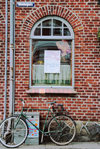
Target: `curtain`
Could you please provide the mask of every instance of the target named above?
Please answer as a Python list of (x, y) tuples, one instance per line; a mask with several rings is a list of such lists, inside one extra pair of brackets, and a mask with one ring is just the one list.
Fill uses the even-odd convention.
[(60, 85), (70, 85), (71, 81), (71, 66), (69, 65), (60, 65), (60, 73), (44, 73), (44, 65), (33, 65), (33, 84), (36, 85), (43, 85), (47, 84)]

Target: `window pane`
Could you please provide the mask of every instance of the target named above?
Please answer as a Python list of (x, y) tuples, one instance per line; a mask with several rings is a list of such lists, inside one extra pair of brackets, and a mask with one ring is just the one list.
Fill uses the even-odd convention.
[(38, 36), (41, 35), (41, 29), (40, 28), (36, 28), (34, 34), (34, 35)]
[(54, 28), (53, 31), (53, 35), (56, 36), (62, 36), (62, 28)]
[(65, 27), (67, 28), (67, 25), (65, 23), (64, 26)]
[(41, 27), (41, 22), (40, 24), (36, 27)]
[(62, 27), (62, 22), (58, 20), (53, 20), (53, 26), (56, 27)]
[(50, 27), (51, 25), (51, 19), (49, 20), (43, 21), (42, 26), (45, 27)]
[[(53, 86), (70, 86), (72, 81), (71, 80), (71, 53), (72, 55), (71, 48), (71, 41), (65, 41), (67, 40), (60, 41), (54, 40), (44, 40), (40, 41), (34, 41), (33, 46), (35, 47), (33, 47), (32, 68), (32, 85), (41, 86), (46, 86), (44, 85)], [(56, 51), (61, 51), (60, 68), (60, 73), (45, 73), (44, 70), (44, 59), (46, 60), (44, 56), (45, 50), (53, 51), (58, 50)], [(54, 60), (52, 59), (51, 59), (52, 61)], [(56, 55), (55, 58), (56, 60)], [(51, 53), (53, 53), (52, 51)]]
[(64, 36), (71, 36), (71, 34), (68, 28), (64, 28)]
[(43, 28), (42, 31), (42, 35), (45, 36), (50, 36), (51, 34), (51, 28)]

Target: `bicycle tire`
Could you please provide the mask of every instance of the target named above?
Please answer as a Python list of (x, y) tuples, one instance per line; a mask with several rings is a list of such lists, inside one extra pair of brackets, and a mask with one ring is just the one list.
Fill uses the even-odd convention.
[[(0, 142), (6, 147), (10, 148), (14, 148), (19, 146), (25, 142), (23, 141), (25, 141), (28, 134), (28, 128), (26, 122), (22, 119), (20, 118), (18, 122), (18, 117), (14, 116), (12, 116), (8, 118), (3, 121), (0, 126)], [(10, 125), (8, 124), (10, 123)], [(9, 128), (8, 126), (9, 125)]]
[(76, 133), (76, 129), (75, 124), (73, 120), (73, 119), (68, 116), (64, 115), (58, 115), (60, 116), (56, 116), (52, 119), (51, 120), (48, 127), (48, 130), (50, 138), (55, 144), (60, 145), (66, 145), (70, 143), (74, 138)]

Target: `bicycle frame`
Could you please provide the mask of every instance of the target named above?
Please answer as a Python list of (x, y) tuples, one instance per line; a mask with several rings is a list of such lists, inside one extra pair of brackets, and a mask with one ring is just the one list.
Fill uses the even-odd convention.
[[(50, 132), (55, 133), (55, 131), (52, 131), (48, 132), (48, 130), (46, 133), (45, 129), (48, 122), (47, 123), (48, 119), (49, 113), (51, 113), (53, 119), (55, 116), (55, 115), (51, 109), (51, 107), (50, 105), (48, 109), (31, 109), (35, 111), (36, 110), (43, 111), (41, 110), (45, 111), (49, 111), (47, 113), (43, 127), (43, 130), (42, 130), (29, 120), (27, 116), (23, 113), (24, 109), (23, 107), (21, 111), (21, 112), (18, 116), (18, 120), (15, 126), (16, 127), (20, 119), (21, 118), (28, 121), (30, 123), (39, 131), (43, 134), (45, 134), (45, 135), (50, 133)], [(61, 125), (57, 122), (56, 118), (55, 117), (55, 120), (59, 126)], [(27, 109), (28, 109), (28, 108), (27, 107)], [(59, 131), (60, 133), (60, 130)]]

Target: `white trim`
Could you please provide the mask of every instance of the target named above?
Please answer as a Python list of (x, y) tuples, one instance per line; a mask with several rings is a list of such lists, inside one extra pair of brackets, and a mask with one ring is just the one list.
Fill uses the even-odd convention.
[(53, 19), (50, 21), (52, 21), (51, 24), (51, 36), (53, 36)]
[(50, 86), (46, 85), (48, 86), (32, 86), (29, 88), (67, 88), (65, 89), (69, 88), (67, 89), (73, 89), (75, 87), (71, 86)]
[(31, 88), (31, 56), (32, 44), (32, 40), (30, 38), (30, 64), (29, 71), (30, 69), (29, 76), (30, 74), (29, 79), (29, 88)]
[(74, 88), (74, 79), (75, 81), (74, 76), (74, 68), (75, 70), (74, 63), (74, 57), (75, 59), (74, 54), (74, 40), (72, 40), (72, 85)]
[(62, 39), (60, 40), (64, 39), (68, 40), (72, 40), (75, 39), (69, 36), (61, 36), (63, 37), (59, 36), (35, 36), (32, 38), (29, 39)]

